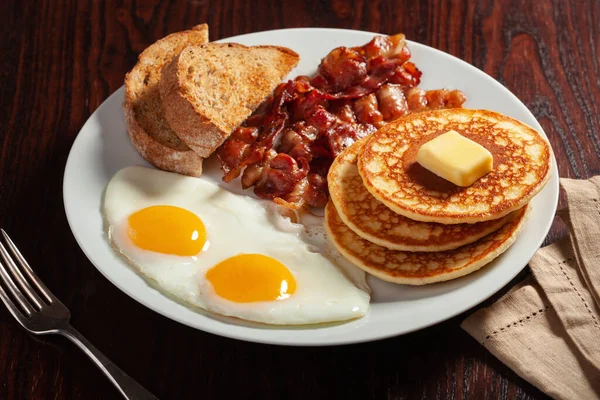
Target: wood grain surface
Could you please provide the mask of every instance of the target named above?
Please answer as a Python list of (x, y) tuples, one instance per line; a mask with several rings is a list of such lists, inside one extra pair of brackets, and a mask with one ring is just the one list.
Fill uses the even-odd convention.
[[(178, 1), (79, 1), (25, 0), (1, 2), (0, 38), (0, 226), (9, 232), (46, 284), (73, 311), (72, 324), (112, 360), (161, 399), (265, 398), (454, 399), (538, 399), (546, 396), (512, 372), (458, 327), (466, 314), (416, 333), (372, 343), (326, 348), (278, 347), (241, 342), (199, 332), (156, 314), (123, 294), (95, 269), (80, 250), (67, 225), (62, 198), (62, 176), (71, 144), (88, 117), (106, 98), (123, 84), (124, 76), (144, 48), (164, 35), (207, 21), (212, 40), (250, 32), (291, 27), (331, 27), (406, 34), (408, 38), (454, 55), (489, 73), (521, 99), (539, 120), (554, 147), (561, 177), (584, 178), (600, 173), (600, 0), (366, 1), (288, 1), (202, 0)], [(4, 308), (0, 306), (0, 399), (119, 399), (117, 391), (82, 352), (60, 337), (35, 338), (24, 331)], [(566, 234), (564, 228), (556, 224), (546, 240), (547, 244)]]

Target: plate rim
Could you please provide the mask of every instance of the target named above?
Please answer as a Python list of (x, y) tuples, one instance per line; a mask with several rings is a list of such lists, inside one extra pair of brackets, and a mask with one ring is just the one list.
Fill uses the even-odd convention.
[[(70, 164), (74, 162), (73, 150), (86, 127), (96, 117), (98, 112), (112, 100), (125, 92), (123, 84), (108, 96), (102, 102), (89, 116), (78, 132), (69, 150), (62, 177), (63, 195), (63, 207), (66, 215), (69, 228), (78, 245), (90, 263), (110, 282), (126, 295), (151, 310), (171, 320), (196, 330), (236, 340), (257, 343), (287, 346), (323, 346), (346, 345), (377, 341), (404, 335), (436, 325), (446, 321), (479, 305), (500, 291), (525, 268), (535, 253), (540, 247), (550, 231), (555, 213), (558, 205), (559, 193), (559, 171), (554, 151), (547, 135), (531, 111), (519, 98), (500, 82), (490, 75), (466, 61), (446, 52), (424, 44), (407, 39), (409, 46), (415, 46), (424, 48), (428, 51), (433, 51), (456, 60), (469, 69), (469, 73), (477, 73), (491, 82), (494, 86), (510, 95), (540, 126), (542, 135), (548, 140), (552, 153), (552, 176), (547, 184), (552, 190), (551, 218), (549, 217), (539, 239), (535, 241), (536, 246), (527, 247), (527, 263), (521, 267), (513, 274), (506, 274), (505, 278), (500, 285), (494, 285), (493, 290), (486, 290), (486, 294), (468, 302), (446, 314), (441, 318), (407, 329), (387, 332), (383, 334), (370, 334), (357, 338), (347, 338), (329, 341), (324, 338), (316, 338), (312, 340), (290, 341), (280, 337), (274, 338), (264, 338), (259, 335), (249, 336), (215, 328), (211, 326), (202, 328), (189, 324), (177, 315), (170, 314), (136, 296), (122, 284), (113, 279), (100, 267), (94, 262), (93, 258), (74, 228), (74, 222), (67, 205), (67, 179)], [(214, 42), (226, 42), (236, 40), (242, 37), (264, 34), (283, 33), (293, 31), (332, 31), (351, 34), (357, 33), (371, 35), (388, 35), (384, 33), (362, 30), (312, 27), (275, 29), (252, 32), (215, 40)]]

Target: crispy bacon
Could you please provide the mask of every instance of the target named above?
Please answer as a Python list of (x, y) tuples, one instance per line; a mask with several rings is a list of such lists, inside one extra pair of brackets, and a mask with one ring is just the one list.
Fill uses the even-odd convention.
[(400, 62), (406, 62), (410, 57), (410, 52), (406, 44), (405, 37), (403, 34), (397, 34), (392, 36), (378, 36), (360, 48), (363, 53), (363, 55), (370, 59), (380, 56), (399, 59)]
[(422, 73), (412, 62), (406, 62), (397, 68), (392, 75), (389, 80), (390, 83), (397, 84), (401, 85), (404, 90), (415, 87), (419, 84)]
[(384, 120), (389, 121), (402, 117), (408, 113), (408, 105), (402, 88), (398, 85), (388, 83), (384, 85), (377, 90), (376, 95), (381, 113)]
[(324, 207), (326, 204), (328, 199), (327, 182), (326, 177), (316, 173), (309, 173), (307, 178), (308, 184), (306, 187), (305, 196), (304, 195), (305, 200), (310, 206), (317, 207)]
[(410, 111), (420, 111), (426, 109), (428, 103), (427, 102), (426, 94), (425, 90), (418, 88), (410, 88), (406, 93), (407, 104)]
[(217, 155), (221, 163), (223, 171), (228, 175), (231, 174), (233, 178), (239, 176), (239, 170), (236, 174), (235, 171), (249, 156), (252, 151), (252, 145), (258, 136), (258, 129), (254, 127), (246, 127), (242, 126), (235, 130), (229, 138), (217, 149)]
[(242, 188), (246, 189), (255, 185), (261, 177), (264, 169), (264, 165), (256, 163), (258, 164), (252, 164), (245, 168), (243, 172), (241, 180)]
[(292, 192), (298, 182), (307, 176), (309, 167), (305, 159), (300, 159), (301, 166), (299, 167), (296, 161), (288, 155), (283, 153), (278, 153), (272, 157), (264, 168), (263, 172), (255, 185), (255, 192), (259, 197), (268, 199), (281, 198)]
[(418, 88), (422, 73), (410, 60), (410, 53), (404, 35), (378, 36), (363, 46), (335, 48), (323, 59), (314, 77), (301, 76), (279, 85), (272, 94), (216, 151), (224, 174), (223, 180), (228, 182), (240, 176), (243, 188), (253, 187), (256, 195), (294, 209), (310, 206), (323, 207), (328, 200), (327, 173), (334, 158), (349, 145), (375, 131), (386, 123), (410, 113), (428, 109), (461, 107), (467, 98), (458, 90), (425, 90)]
[(317, 77), (323, 77), (318, 79), (314, 79), (310, 82), (317, 88), (327, 92), (338, 92), (360, 84), (367, 76), (367, 66), (366, 59), (357, 50), (352, 48), (341, 47), (333, 50), (323, 59), (318, 69), (318, 73)]
[(341, 100), (337, 101), (330, 102), (329, 110), (334, 114), (342, 121), (353, 124), (357, 123), (355, 114), (352, 106), (352, 102), (349, 100)]
[(378, 123), (383, 121), (383, 116), (378, 107), (378, 102), (377, 98), (375, 94), (371, 93), (371, 94), (359, 99), (354, 102), (353, 106), (355, 114), (359, 123), (369, 123), (373, 124)]

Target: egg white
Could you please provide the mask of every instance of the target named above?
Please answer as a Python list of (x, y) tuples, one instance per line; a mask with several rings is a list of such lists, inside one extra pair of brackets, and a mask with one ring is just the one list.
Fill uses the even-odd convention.
[[(108, 229), (108, 236), (112, 246), (145, 277), (151, 279), (159, 290), (188, 304), (219, 314), (267, 324), (286, 325), (311, 324), (346, 320), (364, 316), (368, 310), (370, 295), (365, 273), (338, 257), (332, 247), (324, 245), (318, 233), (320, 226), (307, 224), (308, 229), (312, 234), (307, 236), (302, 225), (292, 223), (286, 218), (282, 217), (272, 202), (232, 193), (208, 181), (146, 167), (133, 166), (122, 169), (113, 176), (105, 192), (103, 210)], [(295, 277), (297, 286), (294, 294), (285, 300), (244, 303), (237, 303), (218, 296), (205, 276), (206, 272), (221, 261), (241, 253), (254, 253), (269, 256), (282, 262)], [(128, 217), (136, 211), (154, 205), (171, 205), (187, 209), (200, 217), (206, 228), (208, 241), (203, 251), (196, 256), (183, 257), (158, 253), (141, 249), (135, 246), (126, 233)]]

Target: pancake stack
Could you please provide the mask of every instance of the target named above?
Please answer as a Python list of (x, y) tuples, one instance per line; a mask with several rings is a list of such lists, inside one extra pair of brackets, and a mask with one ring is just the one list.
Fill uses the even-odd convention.
[[(551, 153), (549, 144), (536, 130), (510, 117), (486, 110), (450, 109), (413, 114), (388, 124), (378, 131), (346, 148), (333, 162), (328, 175), (330, 198), (325, 210), (325, 226), (328, 236), (342, 255), (361, 269), (383, 280), (400, 284), (420, 285), (454, 279), (476, 271), (496, 258), (512, 245), (522, 230), (531, 207), (528, 203), (547, 183), (551, 175)], [(430, 172), (416, 162), (416, 155), (421, 145), (452, 129), (485, 147), (493, 154), (493, 170), (468, 187), (460, 187)]]

